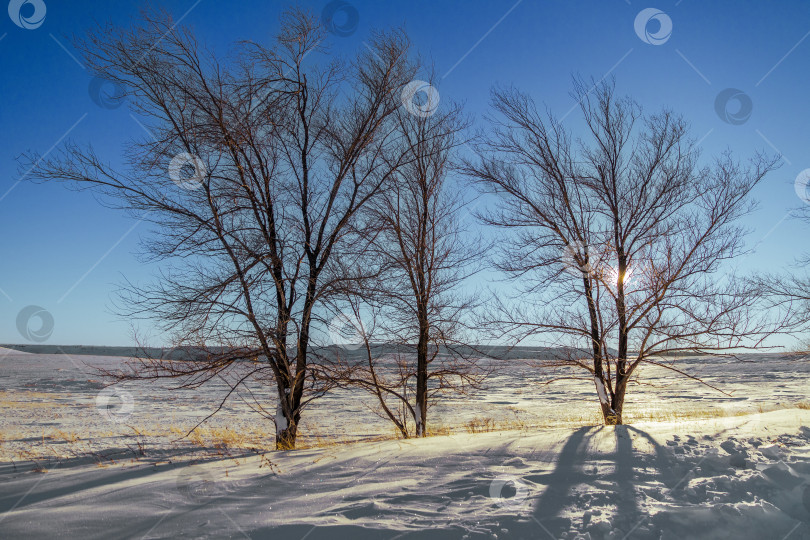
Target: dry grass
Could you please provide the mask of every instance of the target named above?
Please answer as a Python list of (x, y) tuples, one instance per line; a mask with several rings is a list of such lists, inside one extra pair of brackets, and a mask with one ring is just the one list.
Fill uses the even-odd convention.
[[(20, 432), (4, 429), (0, 435), (0, 460), (8, 461), (9, 456), (37, 463), (37, 470), (46, 471), (50, 466), (39, 464), (38, 460), (50, 460), (55, 456), (69, 457), (88, 456), (112, 448), (129, 447), (135, 460), (156, 450), (188, 449), (189, 444), (193, 451), (212, 452), (218, 455), (232, 455), (246, 451), (260, 453), (275, 451), (275, 434), (272, 423), (263, 422), (257, 427), (249, 422), (223, 425), (219, 421), (215, 425), (199, 427), (186, 436), (193, 425), (173, 424), (167, 426), (164, 420), (157, 419), (143, 426), (119, 425), (88, 426), (81, 432), (60, 429), (32, 433), (31, 428)], [(506, 431), (523, 431), (528, 433), (545, 429), (576, 429), (582, 427), (604, 425), (596, 402), (566, 409), (575, 412), (567, 414), (552, 409), (546, 414), (533, 414), (515, 407), (493, 410), (493, 416), (479, 417), (450, 424), (428, 423), (427, 435), (431, 437), (465, 433), (473, 434)], [(810, 410), (810, 400), (797, 403), (742, 404), (723, 407), (665, 407), (666, 403), (648, 405), (627, 403), (624, 416), (625, 423), (654, 422), (674, 422), (687, 424), (692, 421), (736, 417), (788, 408)], [(365, 444), (402, 438), (389, 422), (364, 424), (351, 434), (342, 433), (340, 426), (320, 425), (303, 425), (299, 432), (298, 449), (317, 448), (337, 449), (346, 444)], [(0, 406), (15, 406), (25, 399), (41, 399), (49, 395), (35, 392), (14, 393), (0, 392)]]
[(490, 432), (494, 430), (496, 424), (494, 419), (490, 417), (486, 418), (479, 418), (473, 419), (467, 422), (464, 426), (469, 433), (477, 433)]
[(779, 403), (767, 404), (761, 403), (738, 408), (722, 408), (718, 407), (702, 408), (698, 407), (674, 409), (660, 409), (641, 411), (631, 409), (625, 412), (624, 417), (625, 423), (644, 422), (663, 422), (700, 420), (745, 416), (753, 414), (758, 414), (797, 407), (801, 409), (810, 409), (810, 403), (791, 404)]
[[(275, 435), (260, 429), (242, 429), (238, 430), (226, 427), (222, 428), (212, 427), (198, 427), (188, 434), (188, 439), (196, 446), (203, 449), (230, 450), (235, 449), (244, 449), (253, 451), (266, 450), (271, 443), (274, 448)], [(172, 425), (170, 432), (178, 436), (184, 437), (188, 431)]]
[(427, 426), (425, 433), (428, 437), (433, 436), (443, 436), (452, 434), (454, 431), (452, 427), (440, 424), (432, 425), (428, 421)]
[(0, 408), (26, 409), (49, 408), (59, 407), (64, 405), (55, 399), (54, 394), (34, 391), (17, 390), (13, 391), (0, 391)]
[[(594, 405), (593, 410), (571, 415), (542, 418), (531, 415), (519, 409), (509, 408), (514, 417), (500, 418), (486, 417), (473, 419), (460, 424), (449, 425), (428, 423), (427, 436), (443, 436), (459, 433), (483, 433), (505, 431), (528, 431), (553, 428), (575, 428), (604, 425), (601, 413)], [(650, 422), (672, 422), (702, 420), (750, 415), (757, 412), (761, 413), (785, 407), (777, 405), (767, 406), (759, 405), (756, 411), (715, 408), (659, 409), (637, 410), (630, 408), (624, 414), (625, 423)], [(370, 442), (399, 439), (401, 435), (393, 430), (391, 433), (362, 437), (340, 437), (332, 435), (307, 433), (300, 436), (298, 448), (327, 448), (349, 443)], [(810, 408), (810, 402), (801, 408)]]
[(56, 440), (60, 440), (69, 443), (75, 443), (81, 440), (79, 436), (74, 432), (65, 432), (60, 430), (56, 430), (54, 434), (50, 436), (51, 439)]
[[(325, 431), (317, 427), (311, 426), (300, 429), (296, 446), (297, 449), (321, 448), (334, 448), (345, 444), (356, 443), (368, 443), (399, 439), (401, 436), (397, 430), (393, 428), (393, 424), (386, 424), (387, 429), (382, 433), (368, 432), (370, 433), (358, 433), (351, 435), (340, 435), (336, 434), (332, 431)], [(273, 438), (268, 440), (274, 450), (274, 433)]]

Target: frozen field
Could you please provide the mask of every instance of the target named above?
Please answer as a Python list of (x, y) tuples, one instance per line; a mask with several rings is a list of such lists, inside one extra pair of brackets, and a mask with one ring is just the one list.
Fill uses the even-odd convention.
[[(28, 354), (0, 349), (0, 406), (1, 460), (71, 455), (92, 450), (106, 455), (115, 449), (138, 448), (138, 444), (192, 450), (201, 446), (181, 437), (218, 407), (229, 388), (219, 381), (198, 390), (169, 391), (154, 382), (126, 383), (108, 387), (93, 367), (112, 369), (122, 366), (122, 357)], [(625, 410), (625, 421), (658, 420), (686, 420), (759, 412), (788, 407), (810, 400), (810, 360), (792, 355), (747, 355), (738, 360), (714, 358), (679, 359), (677, 366), (724, 391), (727, 395), (658, 367), (641, 368), (643, 385), (631, 385)], [(429, 427), (437, 433), (510, 428), (555, 427), (577, 427), (599, 424), (600, 416), (592, 382), (567, 380), (544, 385), (550, 376), (525, 361), (501, 361), (494, 375), (485, 382), (486, 387), (469, 397), (459, 396), (439, 402), (429, 413)], [(302, 415), (300, 445), (315, 446), (343, 441), (389, 438), (396, 435), (389, 422), (376, 415), (376, 402), (363, 392), (338, 390), (313, 403)], [(205, 423), (196, 443), (213, 442), (237, 432), (244, 440), (227, 442), (253, 448), (273, 448), (274, 425), (251, 410), (253, 400), (243, 391), (240, 397), (232, 396), (219, 413)], [(273, 394), (254, 382), (250, 388), (257, 401), (273, 416), (275, 409)]]
[(417, 441), (390, 440), (393, 430), (373, 413), (373, 402), (360, 395), (336, 392), (306, 411), (300, 451), (271, 452), (273, 425), (255, 414), (237, 398), (191, 438), (184, 434), (218, 404), (224, 388), (170, 393), (154, 384), (129, 384), (106, 390), (90, 366), (115, 367), (121, 358), (23, 354), (0, 351), (0, 538), (34, 537), (107, 538), (249, 537), (254, 538), (665, 538), (810, 538), (810, 411), (796, 408), (807, 403), (810, 378), (808, 360), (789, 356), (746, 356), (743, 362), (723, 359), (683, 359), (678, 364), (732, 395), (727, 396), (661, 369), (648, 369), (644, 378), (654, 386), (633, 386), (624, 416), (633, 426), (598, 427), (592, 384), (567, 381), (547, 386), (533, 367), (513, 360), (487, 383), (488, 388), (467, 400), (443, 402), (428, 417), (440, 435)]

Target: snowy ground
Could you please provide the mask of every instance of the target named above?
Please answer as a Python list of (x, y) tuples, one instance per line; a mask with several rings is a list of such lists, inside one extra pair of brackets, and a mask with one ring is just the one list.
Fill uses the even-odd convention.
[[(443, 424), (457, 432), (416, 441), (376, 440), (314, 447), (292, 452), (266, 452), (254, 441), (273, 429), (233, 404), (213, 424), (232, 434), (191, 441), (174, 432), (198, 419), (213, 400), (205, 396), (173, 396), (151, 384), (126, 389), (131, 398), (112, 414), (97, 406), (109, 396), (84, 363), (120, 361), (115, 359), (0, 354), (0, 538), (52, 537), (85, 538), (383, 538), (764, 538), (810, 539), (810, 411), (792, 408), (808, 398), (807, 362), (783, 357), (751, 357), (748, 364), (691, 360), (707, 380), (724, 385), (731, 398), (675, 379), (663, 372), (649, 372), (657, 388), (639, 387), (631, 404), (637, 416), (664, 417), (665, 406), (683, 413), (665, 422), (640, 421), (614, 428), (586, 425), (594, 403), (589, 386), (543, 386), (521, 367), (499, 374), (473, 404), (449, 403), (441, 408)], [(359, 401), (336, 395), (311, 410), (309, 432), (337, 437), (356, 430), (372, 437), (390, 433)], [(524, 429), (471, 434), (462, 429), (470, 414), (496, 419), (520, 418)], [(233, 439), (233, 432), (247, 432), (246, 440)], [(349, 418), (361, 419), (361, 426), (353, 430)]]

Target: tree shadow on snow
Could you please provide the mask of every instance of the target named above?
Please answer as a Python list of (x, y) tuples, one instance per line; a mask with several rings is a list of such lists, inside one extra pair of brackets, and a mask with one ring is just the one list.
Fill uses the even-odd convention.
[[(574, 431), (563, 446), (553, 471), (544, 475), (527, 476), (526, 479), (546, 486), (534, 509), (532, 519), (535, 525), (537, 538), (558, 538), (572, 530), (583, 533), (589, 530), (599, 538), (611, 531), (606, 522), (610, 520), (610, 528), (622, 531), (623, 535), (631, 535), (647, 517), (645, 509), (640, 506), (636, 487), (640, 481), (655, 479), (672, 488), (673, 480), (667, 472), (672, 461), (664, 449), (646, 432), (627, 425), (622, 425), (611, 428), (585, 427)], [(591, 445), (598, 434), (603, 434), (605, 428), (615, 433), (615, 450), (605, 452)], [(643, 439), (653, 447), (654, 455), (634, 453), (634, 440)], [(591, 518), (583, 519), (585, 511), (597, 511)]]

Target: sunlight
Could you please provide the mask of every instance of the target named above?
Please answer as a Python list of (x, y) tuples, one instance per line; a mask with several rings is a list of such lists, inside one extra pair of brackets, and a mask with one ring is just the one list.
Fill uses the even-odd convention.
[[(620, 278), (618, 269), (608, 265), (607, 270), (607, 283), (614, 283), (618, 284)], [(631, 281), (634, 271), (634, 267), (628, 267), (626, 271), (622, 277), (622, 283), (627, 284)]]

